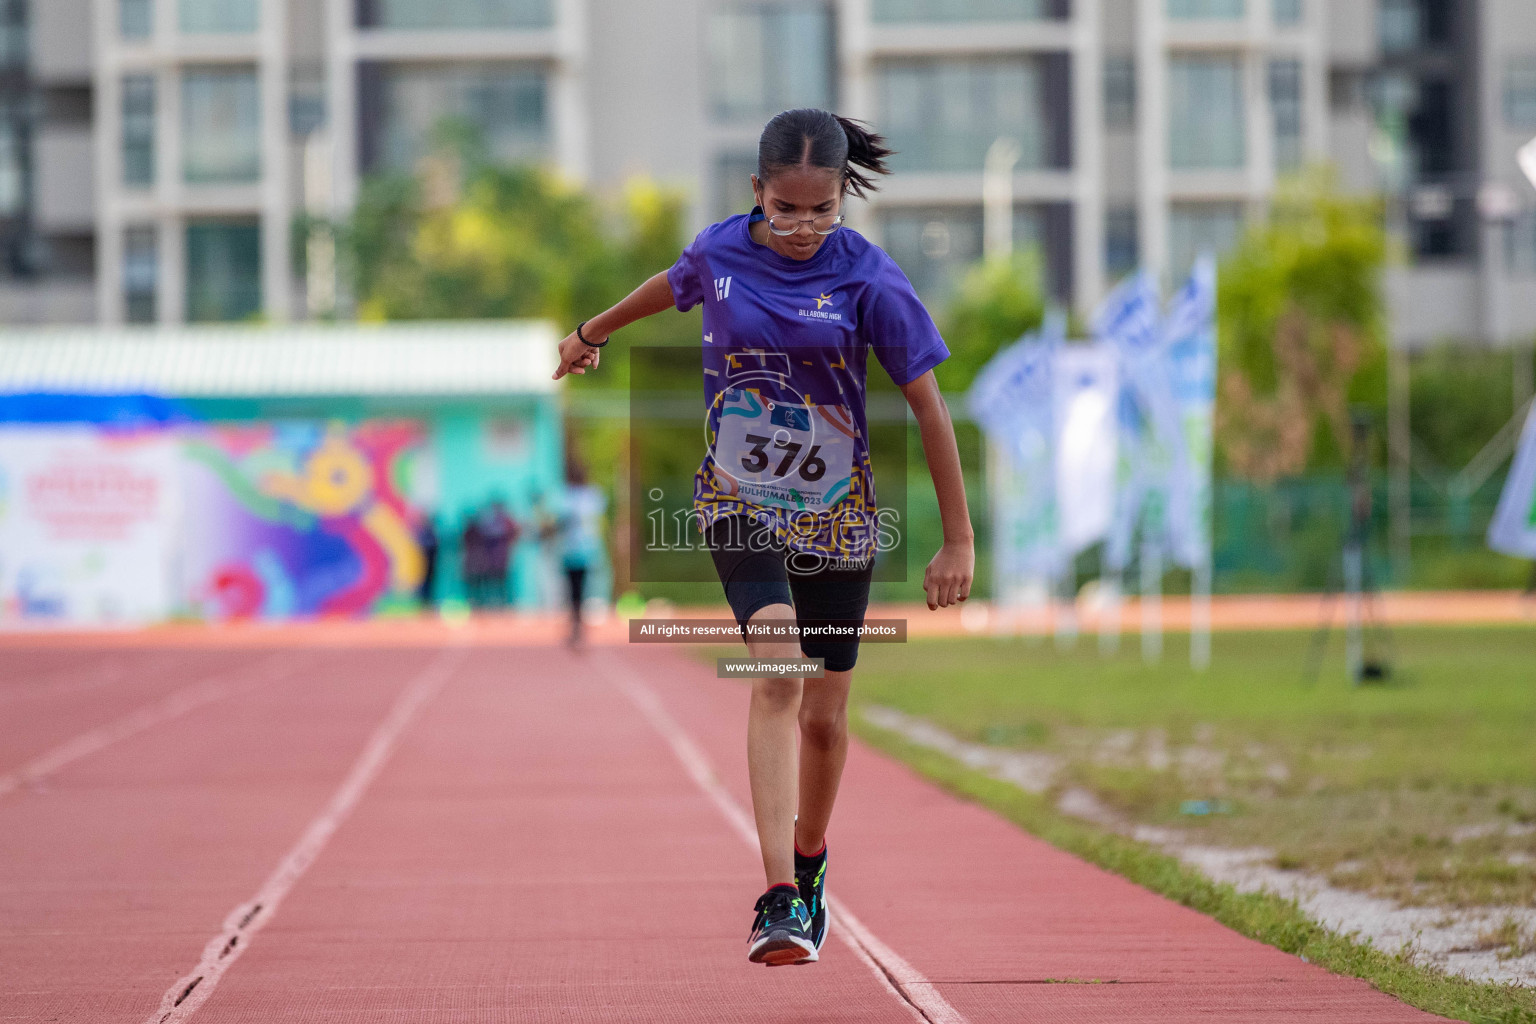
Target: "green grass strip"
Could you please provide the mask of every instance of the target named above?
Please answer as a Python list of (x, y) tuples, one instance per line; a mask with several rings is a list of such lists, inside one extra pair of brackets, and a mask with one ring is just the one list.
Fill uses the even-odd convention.
[(1404, 954), (1387, 952), (1329, 930), (1304, 914), (1295, 902), (1267, 893), (1241, 893), (1228, 884), (1217, 884), (1172, 857), (1141, 842), (1097, 828), (1058, 812), (1049, 801), (870, 724), (855, 713), (850, 724), (857, 735), (870, 745), (898, 759), (953, 794), (991, 809), (1040, 839), (1214, 919), (1233, 930), (1342, 975), (1363, 979), (1379, 990), (1422, 1010), (1475, 1024), (1536, 1024), (1536, 991), (1512, 985), (1480, 983), (1412, 963)]

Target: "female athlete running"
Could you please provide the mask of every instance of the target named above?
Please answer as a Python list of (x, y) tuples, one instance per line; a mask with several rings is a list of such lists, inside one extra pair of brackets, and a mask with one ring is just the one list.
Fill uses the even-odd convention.
[(865, 619), (879, 524), (870, 467), (865, 409), (866, 356), (871, 351), (901, 389), (915, 416), (942, 515), (944, 543), (925, 569), (923, 584), (930, 610), (967, 600), (974, 568), (973, 537), (952, 423), (931, 371), (949, 352), (906, 277), (885, 252), (843, 224), (843, 199), (875, 188), (868, 175), (889, 173), (883, 139), (857, 122), (821, 110), (799, 109), (777, 114), (762, 131), (753, 186), (757, 208), (704, 229), (669, 271), (655, 275), (614, 307), (583, 323), (560, 343), (556, 378), (597, 368), (609, 335), (643, 317), (704, 302), (704, 379), (712, 443), (695, 478), (694, 509), (736, 619), (744, 627), (791, 621), (801, 628), (800, 642), (747, 637), (753, 658), (823, 658), (824, 676), (756, 679), (748, 720), (748, 760), (753, 805), (768, 889), (756, 902), (748, 959), (770, 965), (814, 962), (827, 933), (825, 836), (846, 758), (848, 693), (859, 641), (846, 633)]

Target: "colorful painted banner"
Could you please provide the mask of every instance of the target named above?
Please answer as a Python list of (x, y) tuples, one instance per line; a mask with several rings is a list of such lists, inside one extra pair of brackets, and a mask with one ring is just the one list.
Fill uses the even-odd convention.
[(273, 619), (365, 615), (393, 601), (407, 601), (423, 579), (425, 563), (413, 535), (420, 511), (410, 502), (408, 481), (424, 448), (424, 425), (410, 420), (377, 420), (352, 424), (293, 421), (197, 428), (183, 432), (185, 502), (196, 514), (188, 517), (183, 553), (184, 593), (193, 612), (214, 620), (253, 618)]
[(181, 518), (178, 497), (178, 452), (174, 441), (162, 430), (107, 431), (83, 426), (7, 427), (0, 431), (0, 623), (6, 626), (139, 624), (165, 619), (174, 605), (173, 565)]

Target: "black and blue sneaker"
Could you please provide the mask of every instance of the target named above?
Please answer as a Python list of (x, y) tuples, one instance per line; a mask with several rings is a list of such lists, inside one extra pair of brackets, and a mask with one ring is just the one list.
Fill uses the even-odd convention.
[(772, 887), (757, 900), (755, 907), (756, 914), (749, 940), (749, 961), (772, 966), (813, 962), (818, 959), (817, 949), (810, 936), (810, 914), (795, 885), (781, 883)]
[(819, 950), (824, 943), (828, 928), (828, 916), (825, 892), (825, 883), (827, 864), (827, 850), (824, 842), (821, 849), (816, 855), (806, 856), (796, 845), (794, 855), (796, 881), (801, 898), (806, 904), (810, 917), (810, 933), (815, 947)]

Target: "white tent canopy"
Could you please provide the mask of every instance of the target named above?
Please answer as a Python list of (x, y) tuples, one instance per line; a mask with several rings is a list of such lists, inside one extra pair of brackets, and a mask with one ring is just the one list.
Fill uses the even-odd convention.
[(0, 393), (146, 393), (178, 398), (325, 395), (490, 395), (551, 393), (559, 386), (552, 379), (559, 337), (551, 324), (543, 321), (474, 321), (360, 325), (224, 326), (169, 328), (80, 328), (0, 331)]

